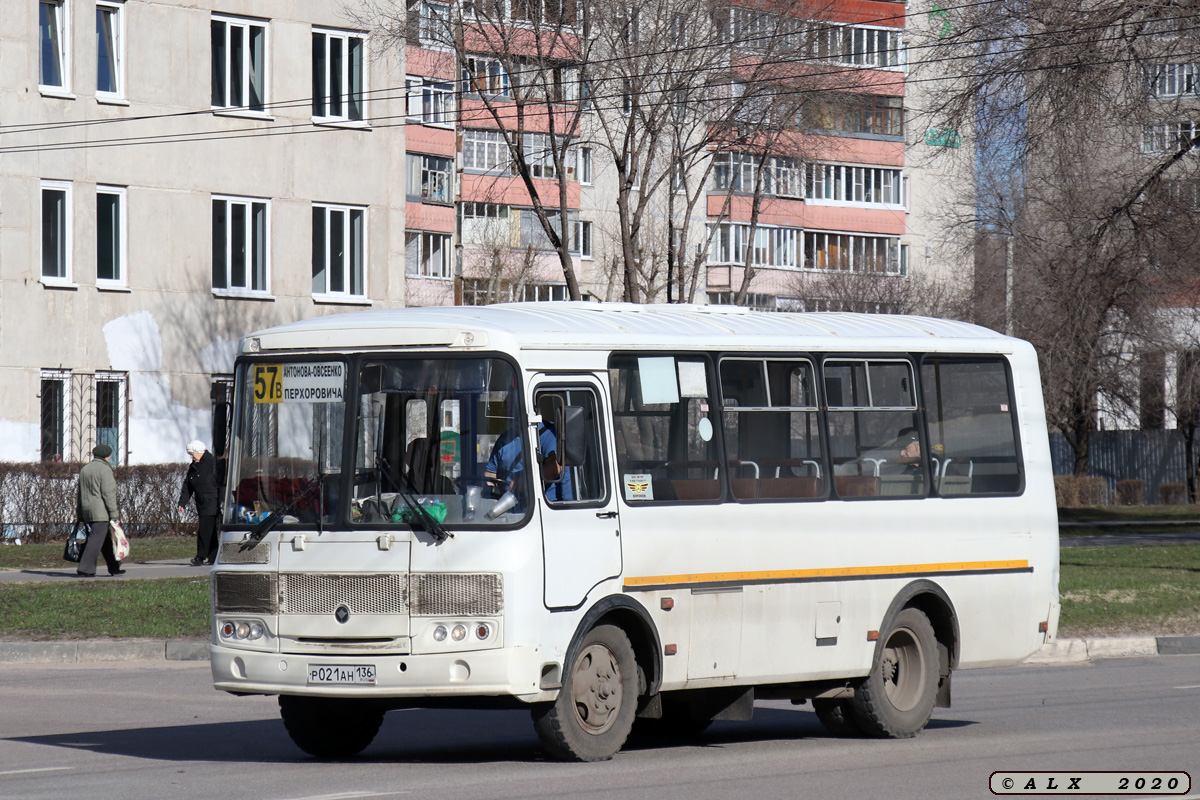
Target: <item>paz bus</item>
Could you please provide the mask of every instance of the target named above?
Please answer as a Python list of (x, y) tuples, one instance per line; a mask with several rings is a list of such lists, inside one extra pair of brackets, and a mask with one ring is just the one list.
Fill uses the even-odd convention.
[(1055, 636), (1059, 611), (1057, 519), (1037, 360), (1030, 344), (970, 324), (919, 317), (812, 313), (758, 313), (722, 306), (529, 303), (476, 307), (375, 310), (321, 317), (252, 333), (242, 340), (236, 362), (235, 405), (219, 558), (213, 572), (211, 665), (216, 689), (236, 694), (277, 695), (284, 726), (297, 746), (316, 757), (350, 757), (371, 744), (387, 711), (402, 708), (527, 708), (545, 752), (564, 760), (608, 760), (632, 731), (696, 733), (715, 720), (751, 718), (757, 698), (807, 702), (834, 734), (900, 738), (919, 734), (936, 706), (949, 706), (955, 670), (1018, 664)]

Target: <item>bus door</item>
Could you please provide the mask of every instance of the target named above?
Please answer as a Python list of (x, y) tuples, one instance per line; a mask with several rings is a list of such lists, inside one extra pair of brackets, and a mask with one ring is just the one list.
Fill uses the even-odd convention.
[(547, 608), (572, 608), (581, 604), (594, 586), (606, 579), (619, 577), (623, 565), (617, 500), (610, 483), (602, 430), (605, 418), (600, 384), (588, 375), (568, 380), (544, 378), (534, 386), (535, 409), (542, 415), (536, 445), (538, 466), (542, 478), (539, 498), (545, 563), (544, 601)]

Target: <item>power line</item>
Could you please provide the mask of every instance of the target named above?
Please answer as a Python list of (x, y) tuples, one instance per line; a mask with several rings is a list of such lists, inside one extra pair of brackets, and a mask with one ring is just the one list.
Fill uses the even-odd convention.
[[(79, 149), (144, 144), (162, 144), (228, 140), (268, 136), (286, 135), (343, 129), (343, 125), (304, 122), (288, 124), (265, 130), (230, 132), (222, 130), (149, 135), (144, 137), (90, 140), (45, 144), (13, 145), (0, 147), (0, 153), (14, 153)], [(0, 129), (0, 134), (9, 135), (127, 122), (185, 117), (242, 111), (247, 109), (211, 109), (101, 120), (53, 123), (47, 125), (5, 126)], [(727, 88), (737, 85), (778, 84), (778, 78), (769, 77), (751, 80), (732, 80), (708, 84), (706, 88)], [(905, 84), (961, 80), (982, 74), (969, 72), (956, 75), (939, 75), (922, 79), (907, 77), (903, 79)], [(272, 109), (292, 108), (310, 105), (313, 98), (300, 98), (265, 105)], [(400, 87), (387, 87), (382, 89), (366, 91), (363, 95), (382, 95), (367, 100), (391, 100), (399, 97), (385, 93), (399, 91)], [(821, 72), (820, 78), (840, 74), (863, 74), (864, 67), (846, 66), (840, 69)], [(1083, 66), (1111, 65), (1135, 62), (1133, 57), (1076, 63)], [(587, 99), (593, 102), (620, 100), (630, 95), (624, 91), (607, 95), (593, 95)], [(761, 63), (765, 66), (811, 62), (828, 63), (828, 59), (790, 59)], [(379, 121), (394, 120), (409, 115), (394, 115), (363, 120), (374, 127), (397, 127), (397, 124), (378, 124)], [(795, 95), (832, 93), (828, 88), (794, 90), (787, 93)], [(966, 56), (953, 56), (942, 59), (933, 59), (917, 62), (922, 65), (959, 60)], [(1019, 70), (1015, 74), (1059, 68), (1051, 65)], [(449, 113), (459, 125), (463, 122), (463, 109)], [(518, 113), (515, 108), (511, 112), (499, 114), (501, 124)], [(1003, 0), (986, 0), (962, 8), (988, 5)], [(1072, 43), (1051, 43), (1044, 48), (1069, 47)], [(638, 57), (622, 57), (606, 60), (610, 64)], [(973, 44), (1005, 40), (998, 38), (975, 40)], [(1029, 52), (1031, 48), (1019, 47), (1007, 53)], [(424, 125), (419, 121), (410, 119), (403, 124)], [(1185, 53), (1175, 57), (1192, 57), (1197, 53)], [(1002, 51), (989, 53), (993, 57), (1006, 54)], [(1115, 36), (1101, 41), (1114, 41), (1123, 37)], [(1197, 30), (1199, 26), (1179, 31)], [(496, 121), (489, 115), (486, 119), (490, 122)], [(309, 130), (310, 125), (322, 126)], [(1107, 26), (1093, 26), (1095, 30)], [(536, 101), (541, 108), (544, 101)], [(1176, 21), (1184, 17), (1171, 17)]]

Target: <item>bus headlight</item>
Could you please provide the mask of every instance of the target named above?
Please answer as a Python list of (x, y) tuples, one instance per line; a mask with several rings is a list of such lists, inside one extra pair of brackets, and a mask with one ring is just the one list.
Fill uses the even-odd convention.
[(443, 642), (447, 638), (448, 632), (444, 625), (438, 625), (433, 632), (433, 637), (436, 642)]
[(226, 620), (220, 624), (219, 634), (222, 639), (235, 640), (256, 641), (262, 639), (267, 633), (265, 626), (260, 620)]
[(453, 640), (457, 642), (465, 639), (467, 632), (466, 627), (461, 624), (456, 624), (451, 631), (451, 636)]

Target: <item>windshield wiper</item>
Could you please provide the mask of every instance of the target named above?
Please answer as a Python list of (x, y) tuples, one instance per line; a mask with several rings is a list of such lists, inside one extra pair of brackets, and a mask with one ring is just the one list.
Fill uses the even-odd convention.
[(240, 549), (244, 551), (253, 547), (282, 521), (284, 516), (296, 510), (302, 501), (309, 497), (315, 490), (319, 490), (322, 484), (321, 475), (316, 477), (309, 479), (303, 488), (299, 490), (287, 504), (270, 512), (266, 517), (258, 522), (251, 530), (246, 541), (242, 545)]
[(440, 543), (448, 538), (453, 538), (453, 534), (444, 528), (420, 503), (415, 497), (416, 491), (411, 478), (407, 473), (402, 474), (402, 478), (408, 486), (410, 491), (404, 491), (399, 484), (386, 459), (377, 457), (377, 466), (397, 489), (398, 496), (402, 499), (416, 521)]

